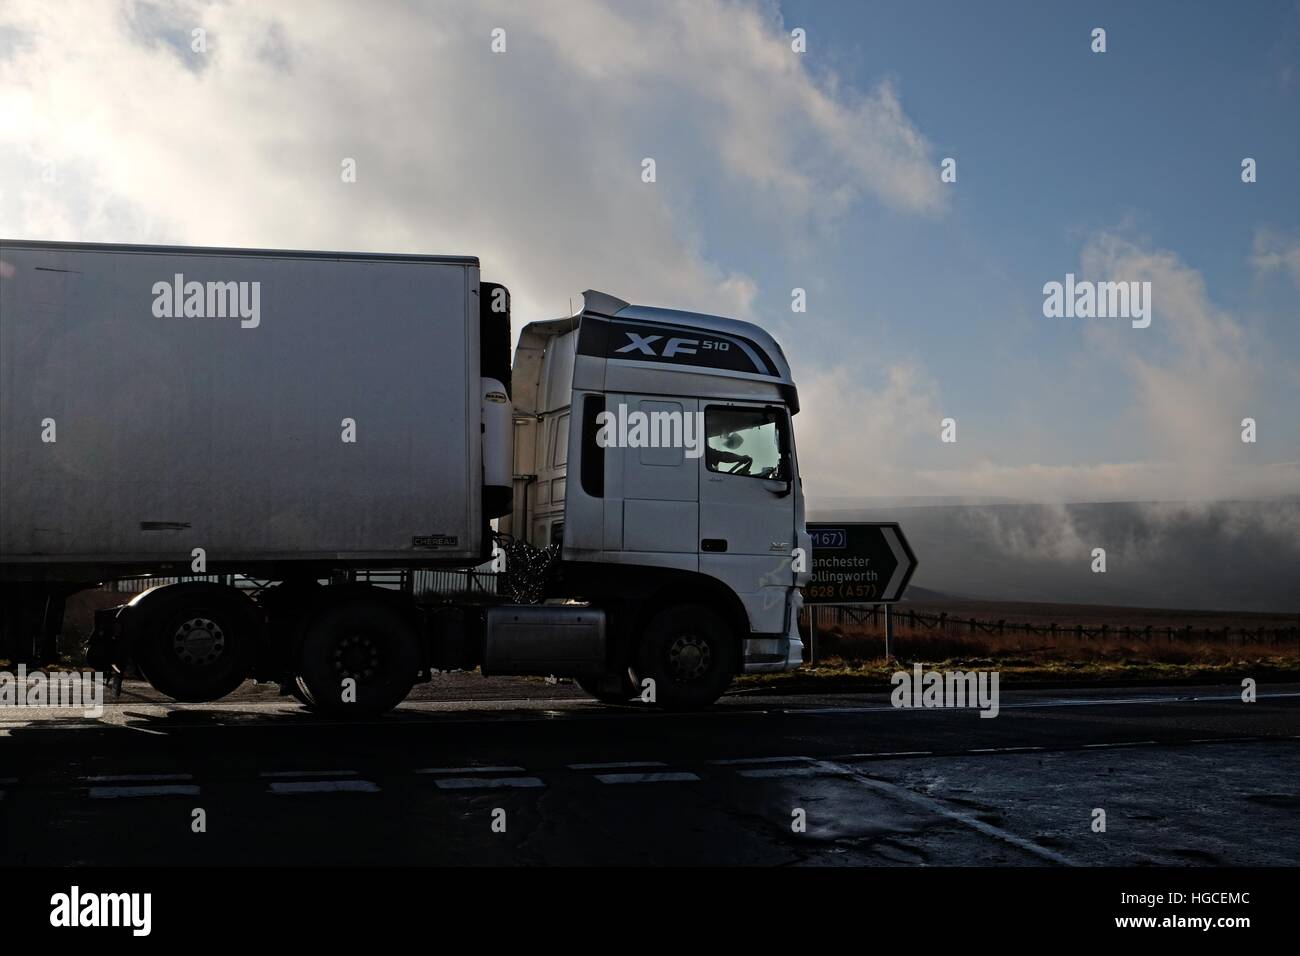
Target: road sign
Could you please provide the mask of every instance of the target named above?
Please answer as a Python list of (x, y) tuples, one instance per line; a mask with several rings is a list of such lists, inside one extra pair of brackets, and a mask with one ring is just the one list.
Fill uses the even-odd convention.
[(870, 604), (896, 602), (901, 597), (918, 563), (898, 524), (892, 522), (842, 523), (807, 523), (807, 529), (813, 541), (811, 581), (803, 587), (804, 603), (809, 604)]

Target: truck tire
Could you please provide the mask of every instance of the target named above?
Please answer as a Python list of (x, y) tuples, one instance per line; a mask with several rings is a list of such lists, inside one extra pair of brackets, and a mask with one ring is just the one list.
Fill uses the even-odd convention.
[(248, 677), (261, 628), (257, 610), (240, 592), (226, 586), (196, 582), (166, 586), (145, 594), (134, 609), (140, 616), (134, 624), (133, 659), (153, 688), (176, 700), (187, 702), (210, 702), (230, 694)]
[(617, 691), (609, 691), (602, 688), (603, 679), (593, 678), (575, 678), (575, 682), (586, 694), (603, 703), (614, 705), (627, 703), (636, 695), (637, 691), (629, 676), (625, 672), (622, 676), (622, 687)]
[(646, 678), (654, 681), (655, 705), (667, 709), (682, 710), (697, 709), (709, 706), (725, 691), (737, 670), (738, 658), (735, 635), (721, 616), (703, 605), (690, 604), (670, 607), (653, 616), (642, 633), (633, 673), (636, 691), (640, 692)]
[[(352, 601), (327, 608), (306, 625), (298, 658), (297, 677), (305, 704), (318, 712), (333, 716), (368, 716), (391, 710), (408, 695), (418, 676), (420, 665), (418, 639), (415, 629), (393, 608), (371, 601)], [(356, 681), (353, 689), (344, 684), (347, 679)]]

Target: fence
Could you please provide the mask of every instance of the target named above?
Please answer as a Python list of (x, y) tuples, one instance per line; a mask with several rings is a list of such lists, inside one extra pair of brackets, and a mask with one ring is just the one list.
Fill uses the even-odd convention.
[[(1181, 626), (1127, 625), (1116, 627), (1107, 624), (1097, 625), (1014, 622), (964, 618), (943, 612), (931, 614), (910, 609), (902, 611), (896, 607), (893, 612), (894, 628), (907, 628), (914, 633), (927, 630), (948, 634), (994, 634), (999, 636), (1020, 634), (1049, 638), (1072, 637), (1079, 640), (1100, 640), (1117, 639), (1141, 641), (1145, 643), (1162, 640), (1172, 643), (1198, 640), (1228, 643), (1276, 644), (1300, 640), (1300, 625), (1248, 628), (1196, 628), (1192, 625)], [(835, 605), (816, 605), (808, 608), (817, 629), (848, 624), (884, 628), (884, 606), (854, 607)]]
[(497, 574), (478, 570), (415, 570), (414, 575), (413, 588), (416, 595), (427, 593), (443, 595), (473, 593), (483, 595), (498, 595)]

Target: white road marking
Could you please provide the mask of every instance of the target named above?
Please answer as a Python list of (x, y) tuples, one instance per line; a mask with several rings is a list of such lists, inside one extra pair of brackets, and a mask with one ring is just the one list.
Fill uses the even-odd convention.
[(1156, 745), (1158, 741), (1152, 740), (1144, 741), (1121, 742), (1107, 743), (1093, 743), (1082, 745), (1086, 749), (1096, 749), (1115, 748)]
[(278, 778), (341, 777), (352, 777), (357, 776), (357, 771), (344, 769), (345, 770), (312, 770), (259, 772), (258, 776), (262, 778)]
[(594, 763), (579, 763), (566, 765), (568, 769), (575, 770), (622, 769), (628, 769), (646, 767), (664, 767), (666, 763), (655, 761), (624, 761), (620, 762)]
[(277, 782), (269, 784), (269, 793), (283, 795), (330, 792), (362, 792), (371, 793), (380, 791), (380, 786), (368, 780), (315, 780), (313, 781), (297, 781)]
[(479, 773), (516, 773), (523, 772), (524, 768), (516, 766), (484, 766), (480, 767), (434, 768), (425, 768), (412, 771), (418, 774), (456, 774)]
[(651, 772), (649, 773), (620, 773), (596, 774), (596, 779), (605, 784), (627, 784), (640, 783), (700, 781), (700, 779), (696, 774), (688, 772)]
[(806, 762), (812, 759), (805, 756), (791, 756), (787, 757), (765, 757), (731, 758), (707, 761), (711, 764), (723, 766), (734, 765), (778, 763), (791, 762)]
[(888, 752), (858, 753), (846, 755), (832, 759), (850, 759), (863, 758), (886, 757), (919, 756), (926, 756), (933, 755), (934, 751), (903, 751), (899, 752)]
[(89, 788), (89, 798), (94, 799), (108, 799), (138, 797), (167, 796), (198, 796), (201, 789), (195, 785), (145, 785), (143, 786), (99, 786)]
[(130, 723), (125, 723), (120, 725), (131, 730), (153, 735), (167, 735), (164, 731), (155, 729), (148, 727)]
[(496, 778), (476, 777), (465, 778), (451, 778), (435, 780), (436, 786), (441, 789), (539, 788), (545, 786), (544, 782), (538, 777), (500, 777)]
[(829, 761), (818, 761), (819, 765), (853, 779), (864, 786), (899, 798), (963, 824), (973, 829), (1011, 844), (1042, 858), (1066, 866), (1077, 866), (1076, 861), (999, 827), (989, 824), (961, 811), (950, 808), (939, 801), (919, 794), (907, 788), (872, 777), (850, 766)]
[(738, 775), (747, 778), (758, 778), (799, 777), (825, 775), (827, 771), (822, 768), (814, 766), (806, 766), (802, 767), (766, 768), (742, 770), (738, 771)]
[(97, 775), (84, 778), (87, 782), (102, 783), (149, 782), (193, 780), (193, 775), (186, 773), (141, 773), (139, 774)]

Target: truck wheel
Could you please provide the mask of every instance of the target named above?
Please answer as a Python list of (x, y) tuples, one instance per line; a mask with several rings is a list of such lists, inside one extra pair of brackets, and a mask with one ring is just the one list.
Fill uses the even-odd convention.
[(392, 709), (406, 697), (416, 681), (420, 665), (417, 633), (393, 608), (371, 602), (351, 602), (327, 609), (307, 625), (300, 650), (297, 676), (311, 708), (328, 715), (372, 715)]
[(725, 691), (737, 669), (737, 651), (733, 631), (718, 614), (701, 605), (682, 605), (665, 609), (653, 617), (643, 632), (637, 652), (634, 672), (635, 688), (638, 693), (647, 678), (655, 680), (655, 704), (668, 709), (695, 709), (709, 706)]
[(134, 647), (135, 661), (153, 688), (180, 702), (205, 702), (217, 700), (232, 692), (248, 677), (260, 628), (256, 610), (243, 595), (224, 586), (200, 584), (174, 584), (148, 593), (136, 607), (143, 616), (137, 627)]
[(622, 687), (617, 691), (602, 690), (602, 679), (596, 678), (575, 678), (575, 682), (586, 694), (603, 703), (612, 705), (628, 703), (636, 694), (635, 687), (626, 673), (622, 674)]

